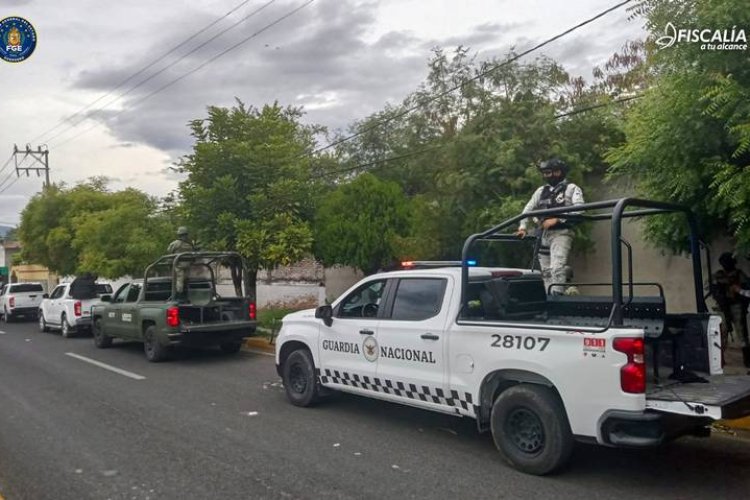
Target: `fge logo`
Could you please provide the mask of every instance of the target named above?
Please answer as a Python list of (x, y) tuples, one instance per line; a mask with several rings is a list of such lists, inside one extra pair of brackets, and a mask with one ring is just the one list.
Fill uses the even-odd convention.
[(35, 50), (37, 41), (37, 36), (34, 27), (25, 19), (18, 17), (10, 17), (0, 20), (0, 58), (8, 62), (21, 62), (28, 58)]

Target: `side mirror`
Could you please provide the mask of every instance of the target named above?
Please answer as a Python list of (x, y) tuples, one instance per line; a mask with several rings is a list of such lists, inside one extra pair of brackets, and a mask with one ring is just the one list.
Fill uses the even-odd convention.
[(48, 293), (44, 293), (42, 296), (43, 299), (47, 299), (49, 298), (49, 294)]
[(112, 300), (112, 296), (108, 294), (105, 294), (101, 296), (100, 299), (102, 302), (111, 302)]
[(324, 305), (318, 307), (315, 312), (315, 317), (322, 319), (326, 326), (331, 326), (332, 324), (333, 311), (331, 305)]

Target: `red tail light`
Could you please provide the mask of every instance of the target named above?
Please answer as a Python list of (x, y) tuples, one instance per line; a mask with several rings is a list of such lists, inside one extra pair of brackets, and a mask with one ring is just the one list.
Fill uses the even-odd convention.
[(74, 304), (74, 312), (75, 316), (81, 316), (81, 313), (82, 305), (80, 301), (76, 301)]
[(644, 340), (641, 338), (616, 338), (613, 343), (614, 349), (627, 355), (628, 363), (621, 368), (621, 387), (624, 392), (637, 394), (645, 392), (646, 384), (646, 371), (644, 351)]
[(167, 326), (172, 327), (178, 327), (180, 323), (179, 316), (179, 307), (174, 306), (167, 308), (166, 313), (166, 320)]
[(251, 320), (256, 320), (257, 314), (256, 308), (256, 304), (254, 302), (250, 302), (248, 308), (248, 312), (250, 321)]
[(15, 297), (13, 296), (9, 296), (9, 307), (13, 308), (14, 306), (15, 308)]

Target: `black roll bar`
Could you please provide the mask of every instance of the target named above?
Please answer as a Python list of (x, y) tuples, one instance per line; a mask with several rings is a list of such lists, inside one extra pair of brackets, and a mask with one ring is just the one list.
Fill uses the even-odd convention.
[[(613, 306), (611, 312), (611, 324), (615, 326), (623, 326), (622, 253), (622, 219), (627, 218), (672, 213), (682, 213), (686, 216), (690, 231), (690, 251), (692, 259), (696, 306), (699, 313), (707, 312), (703, 291), (702, 266), (697, 221), (689, 207), (677, 204), (634, 198), (621, 198), (556, 208), (532, 211), (517, 215), (483, 232), (471, 235), (466, 239), (462, 250), (461, 311), (465, 308), (469, 278), (469, 268), (467, 264), (473, 244), (478, 241), (487, 240), (508, 239), (501, 232), (527, 218), (563, 215), (572, 220), (589, 220), (594, 221), (611, 220), (611, 245)], [(632, 251), (626, 242), (628, 249), (631, 276), (629, 280), (632, 284)], [(633, 290), (631, 286), (628, 293), (632, 297)], [(627, 210), (630, 206), (637, 210)]]

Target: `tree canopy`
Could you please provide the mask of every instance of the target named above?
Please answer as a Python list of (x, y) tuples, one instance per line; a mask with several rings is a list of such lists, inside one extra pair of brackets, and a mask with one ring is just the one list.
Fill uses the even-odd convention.
[(106, 178), (95, 178), (72, 187), (53, 185), (34, 196), (23, 210), (18, 232), (23, 244), (21, 260), (38, 263), (61, 275), (68, 275), (90, 272), (112, 279), (126, 275), (141, 276), (147, 264), (163, 253), (173, 232), (169, 217), (156, 211), (157, 199), (131, 188), (116, 192), (108, 191)]

